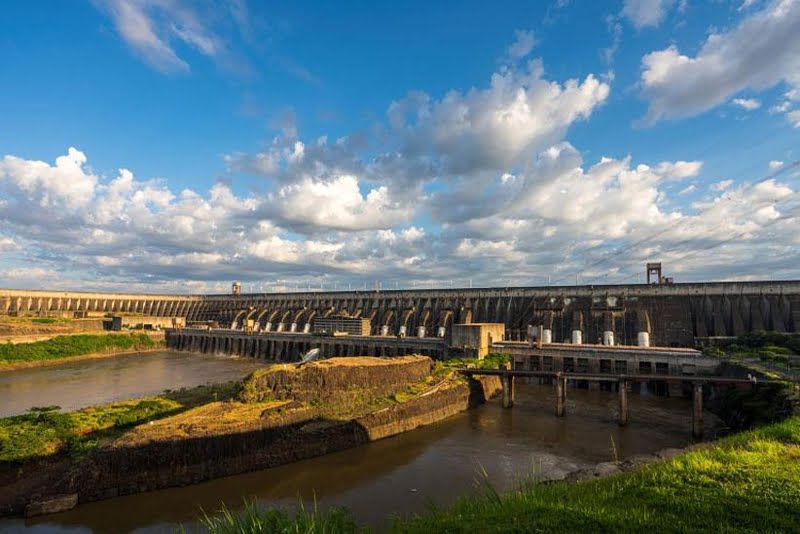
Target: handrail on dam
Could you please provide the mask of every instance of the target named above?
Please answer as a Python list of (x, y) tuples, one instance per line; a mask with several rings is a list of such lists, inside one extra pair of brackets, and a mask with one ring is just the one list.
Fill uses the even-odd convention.
[(567, 380), (579, 380), (618, 383), (619, 400), (617, 418), (620, 427), (627, 425), (629, 416), (628, 398), (629, 386), (633, 383), (656, 381), (688, 383), (692, 384), (693, 399), (692, 422), (692, 433), (695, 438), (701, 438), (703, 434), (703, 385), (755, 386), (756, 380), (731, 378), (716, 376), (690, 376), (647, 374), (616, 375), (608, 374), (526, 370), (505, 368), (493, 369), (460, 368), (455, 371), (467, 376), (499, 376), (502, 388), (502, 404), (504, 408), (511, 408), (514, 403), (514, 377), (534, 377), (554, 379), (556, 398), (556, 415), (563, 418), (566, 413), (566, 400)]

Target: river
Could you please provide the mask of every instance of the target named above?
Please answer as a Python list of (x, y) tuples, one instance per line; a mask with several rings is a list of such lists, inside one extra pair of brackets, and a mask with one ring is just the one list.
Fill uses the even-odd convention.
[[(200, 508), (212, 513), (223, 502), (235, 509), (241, 508), (243, 498), (255, 499), (259, 504), (296, 505), (300, 495), (310, 507), (315, 496), (320, 506), (348, 505), (359, 522), (380, 526), (390, 513), (407, 514), (424, 511), (432, 503), (447, 505), (461, 495), (474, 491), (482, 470), (495, 487), (504, 491), (529, 478), (556, 478), (574, 468), (671, 447), (685, 447), (690, 441), (691, 401), (640, 394), (630, 395), (630, 423), (622, 429), (615, 422), (616, 393), (569, 389), (566, 418), (555, 417), (553, 387), (518, 384), (515, 407), (505, 410), (495, 401), (425, 428), (348, 450), (284, 466), (205, 482), (200, 484), (123, 497), (82, 505), (68, 512), (28, 520), (16, 519), (0, 520), (0, 531), (45, 533), (78, 532), (174, 532), (179, 525), (195, 531)], [(706, 413), (706, 426), (710, 434), (714, 432), (715, 418)]]
[(89, 406), (162, 393), (166, 389), (177, 389), (200, 385), (210, 382), (219, 383), (242, 378), (256, 368), (262, 367), (263, 363), (253, 359), (163, 350), (148, 352), (123, 354), (100, 359), (80, 360), (46, 366), (0, 372), (0, 417), (21, 414), (36, 406), (59, 406), (64, 410), (70, 411)]

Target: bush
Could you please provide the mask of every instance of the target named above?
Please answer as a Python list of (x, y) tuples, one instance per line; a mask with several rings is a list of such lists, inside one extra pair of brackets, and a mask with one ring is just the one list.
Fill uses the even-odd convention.
[(773, 354), (780, 354), (784, 355), (795, 354), (800, 354), (800, 335), (794, 334), (787, 334), (775, 332), (756, 331), (748, 333), (733, 340), (728, 340), (720, 343), (720, 347), (727, 353), (733, 353), (743, 355), (749, 354), (759, 356), (761, 355), (759, 349), (764, 349)]
[(784, 365), (788, 364), (789, 360), (789, 356), (784, 353), (776, 353), (771, 350), (763, 349), (757, 352), (759, 358), (763, 361), (769, 361)]

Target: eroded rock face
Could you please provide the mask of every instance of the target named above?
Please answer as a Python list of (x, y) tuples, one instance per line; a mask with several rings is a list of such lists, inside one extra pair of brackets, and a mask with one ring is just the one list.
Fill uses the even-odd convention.
[(246, 402), (257, 402), (270, 399), (291, 399), (304, 402), (325, 402), (347, 394), (348, 391), (357, 390), (378, 396), (391, 395), (398, 392), (430, 375), (433, 363), (430, 358), (423, 356), (405, 356), (389, 358), (360, 357), (335, 358), (298, 365), (276, 365), (266, 370), (254, 372), (245, 382), (241, 398)]
[(66, 511), (75, 507), (78, 502), (78, 493), (59, 495), (49, 497), (39, 500), (32, 500), (25, 508), (25, 517), (29, 518), (41, 515), (49, 514)]

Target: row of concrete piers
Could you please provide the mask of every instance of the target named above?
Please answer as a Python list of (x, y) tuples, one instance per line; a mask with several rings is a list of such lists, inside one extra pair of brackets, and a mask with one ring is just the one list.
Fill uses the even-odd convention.
[(442, 340), (409, 338), (405, 339), (356, 336), (317, 336), (310, 334), (273, 333), (269, 334), (258, 334), (227, 330), (171, 329), (166, 332), (167, 346), (172, 349), (204, 353), (215, 353), (233, 355), (278, 361), (297, 361), (311, 349), (319, 349), (319, 357), (375, 355), (373, 356), (400, 356), (412, 354), (418, 354), (440, 359), (444, 355), (446, 348)]
[(703, 410), (704, 383), (712, 384), (736, 384), (751, 385), (749, 381), (745, 380), (710, 377), (700, 377), (650, 376), (594, 376), (583, 374), (555, 372), (557, 373), (521, 371), (512, 371), (509, 363), (497, 370), (464, 370), (465, 374), (472, 375), (499, 375), (502, 388), (502, 406), (509, 409), (514, 405), (515, 387), (515, 378), (519, 376), (528, 377), (535, 376), (551, 380), (554, 385), (555, 393), (555, 412), (557, 417), (564, 417), (566, 413), (566, 404), (568, 380), (581, 380), (605, 382), (615, 382), (618, 390), (618, 406), (617, 421), (620, 426), (627, 426), (629, 419), (629, 394), (634, 383), (641, 383), (655, 380), (687, 382), (692, 383), (692, 397), (693, 401), (692, 416), (692, 436), (697, 439), (702, 438), (704, 429)]

